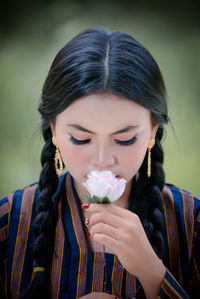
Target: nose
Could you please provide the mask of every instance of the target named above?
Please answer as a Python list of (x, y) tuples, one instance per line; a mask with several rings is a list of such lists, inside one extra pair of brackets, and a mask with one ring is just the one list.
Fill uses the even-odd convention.
[(112, 149), (108, 146), (104, 145), (106, 144), (100, 144), (102, 145), (97, 145), (91, 157), (91, 164), (97, 168), (100, 169), (107, 169), (112, 166), (116, 163), (116, 158), (112, 152)]

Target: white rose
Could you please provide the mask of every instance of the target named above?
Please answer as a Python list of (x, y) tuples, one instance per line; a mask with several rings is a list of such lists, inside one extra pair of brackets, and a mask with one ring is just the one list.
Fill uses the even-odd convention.
[(114, 174), (110, 171), (100, 171), (102, 172), (96, 171), (92, 171), (87, 175), (88, 179), (88, 180), (82, 184), (86, 187), (90, 194), (91, 198), (94, 196), (100, 198), (100, 199), (107, 198), (112, 202), (120, 198), (123, 193), (125, 189), (126, 184), (126, 180), (122, 178), (120, 179), (116, 178)]

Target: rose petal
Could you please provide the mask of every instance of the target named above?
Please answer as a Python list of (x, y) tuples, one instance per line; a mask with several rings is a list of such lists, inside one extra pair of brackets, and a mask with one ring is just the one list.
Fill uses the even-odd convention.
[(114, 174), (110, 171), (100, 171), (102, 172), (96, 171), (91, 171), (87, 176), (88, 180), (82, 184), (86, 187), (89, 192), (91, 196), (95, 196), (100, 198), (107, 197), (108, 197), (110, 201), (114, 201), (118, 199), (123, 193), (125, 189), (126, 184), (126, 180), (116, 178)]

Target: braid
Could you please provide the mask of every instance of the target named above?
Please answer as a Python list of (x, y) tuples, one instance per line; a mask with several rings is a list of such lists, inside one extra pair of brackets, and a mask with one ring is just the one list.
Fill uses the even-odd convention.
[(51, 200), (57, 188), (58, 180), (54, 166), (55, 147), (52, 143), (52, 135), (49, 122), (54, 122), (57, 116), (75, 101), (85, 95), (102, 92), (107, 92), (135, 102), (152, 112), (152, 120), (161, 124), (156, 135), (156, 143), (152, 150), (152, 174), (150, 178), (147, 177), (147, 154), (139, 170), (139, 176), (136, 186), (136, 198), (133, 209), (139, 216), (151, 244), (158, 256), (162, 258), (164, 245), (162, 234), (163, 221), (162, 216), (163, 203), (162, 198), (162, 191), (165, 180), (162, 166), (163, 160), (163, 152), (160, 142), (162, 138), (163, 130), (162, 125), (168, 122), (165, 88), (161, 73), (155, 61), (147, 50), (129, 35), (118, 32), (113, 32), (109, 34), (103, 29), (92, 29), (79, 34), (60, 50), (54, 60), (42, 89), (42, 101), (38, 109), (43, 119), (42, 125), (45, 142), (41, 157), (42, 170), (39, 181), (40, 194), (37, 205), (37, 214), (33, 226), (35, 237), (33, 252), (34, 267), (44, 267), (46, 272), (35, 272), (30, 285), (21, 298), (49, 298), (50, 276), (56, 225), (54, 216), (57, 209), (57, 203)]
[[(53, 251), (54, 238), (52, 221), (53, 215), (53, 203), (52, 198), (57, 188), (58, 182), (58, 178), (55, 171), (54, 162), (55, 148), (51, 141), (52, 135), (51, 131), (49, 126), (43, 129), (43, 135), (46, 143), (43, 148), (41, 156), (42, 171), (41, 172), (39, 181), (40, 195), (38, 199), (37, 206), (37, 214), (33, 226), (35, 237), (35, 241), (33, 251), (33, 267), (44, 267), (46, 272), (35, 272), (31, 283), (25, 291), (20, 298), (49, 298), (49, 285), (51, 261)], [(50, 247), (52, 250), (49, 250)]]
[(163, 133), (163, 129), (162, 125), (160, 125), (156, 135), (154, 148), (153, 146), (152, 151), (151, 157), (152, 157), (151, 165), (152, 169), (152, 173), (150, 178), (147, 177), (147, 154), (139, 171), (139, 177), (136, 188), (136, 199), (134, 205), (134, 212), (139, 216), (144, 228), (148, 238), (154, 250), (159, 257), (162, 258), (164, 249), (164, 243), (162, 235), (163, 223), (162, 213), (163, 209), (163, 205), (162, 190), (164, 186), (165, 181), (165, 177), (162, 165), (163, 161), (163, 152), (162, 147), (160, 142), (162, 138)]

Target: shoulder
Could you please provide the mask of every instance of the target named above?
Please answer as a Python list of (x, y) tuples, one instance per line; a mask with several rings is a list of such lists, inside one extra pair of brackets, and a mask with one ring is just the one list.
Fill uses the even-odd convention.
[(178, 203), (186, 201), (194, 202), (195, 204), (200, 205), (200, 198), (194, 195), (186, 190), (179, 187), (175, 185), (171, 184), (166, 184), (163, 189), (163, 194), (164, 200), (170, 200), (175, 202), (173, 203)]
[(27, 214), (30, 209), (32, 210), (36, 203), (39, 196), (39, 188), (38, 183), (34, 183), (30, 185), (29, 185), (15, 191), (12, 195), (12, 203), (11, 214), (14, 214), (16, 218), (17, 215), (23, 215)]
[(7, 196), (4, 197), (0, 199), (0, 230), (4, 228), (4, 232), (9, 223), (11, 213), (12, 214), (14, 215), (15, 219), (19, 218), (21, 214), (26, 214), (29, 209), (31, 208), (31, 210), (39, 195), (39, 192), (38, 183), (34, 183), (29, 185), (15, 191)]
[[(0, 228), (5, 225), (9, 223), (7, 222), (17, 221), (20, 217), (29, 216), (34, 217), (36, 213), (36, 208), (37, 200), (40, 194), (38, 181), (22, 188), (18, 189), (12, 193), (0, 199)], [(65, 187), (65, 180), (67, 173), (65, 173), (60, 177), (56, 193), (53, 195), (54, 199), (59, 198)]]
[(170, 184), (166, 184), (163, 189), (163, 193), (164, 207), (165, 213), (170, 213), (176, 214), (177, 219), (184, 220), (184, 222), (188, 220), (194, 222), (195, 220), (199, 221), (200, 217), (200, 198), (199, 198), (191, 193), (177, 186)]
[(10, 211), (13, 207), (14, 204), (15, 206), (19, 204), (24, 200), (31, 199), (35, 199), (37, 198), (39, 194), (39, 190), (38, 183), (36, 182), (16, 190), (12, 193), (0, 199), (0, 206), (3, 204), (7, 204), (8, 207), (9, 205), (9, 209)]

